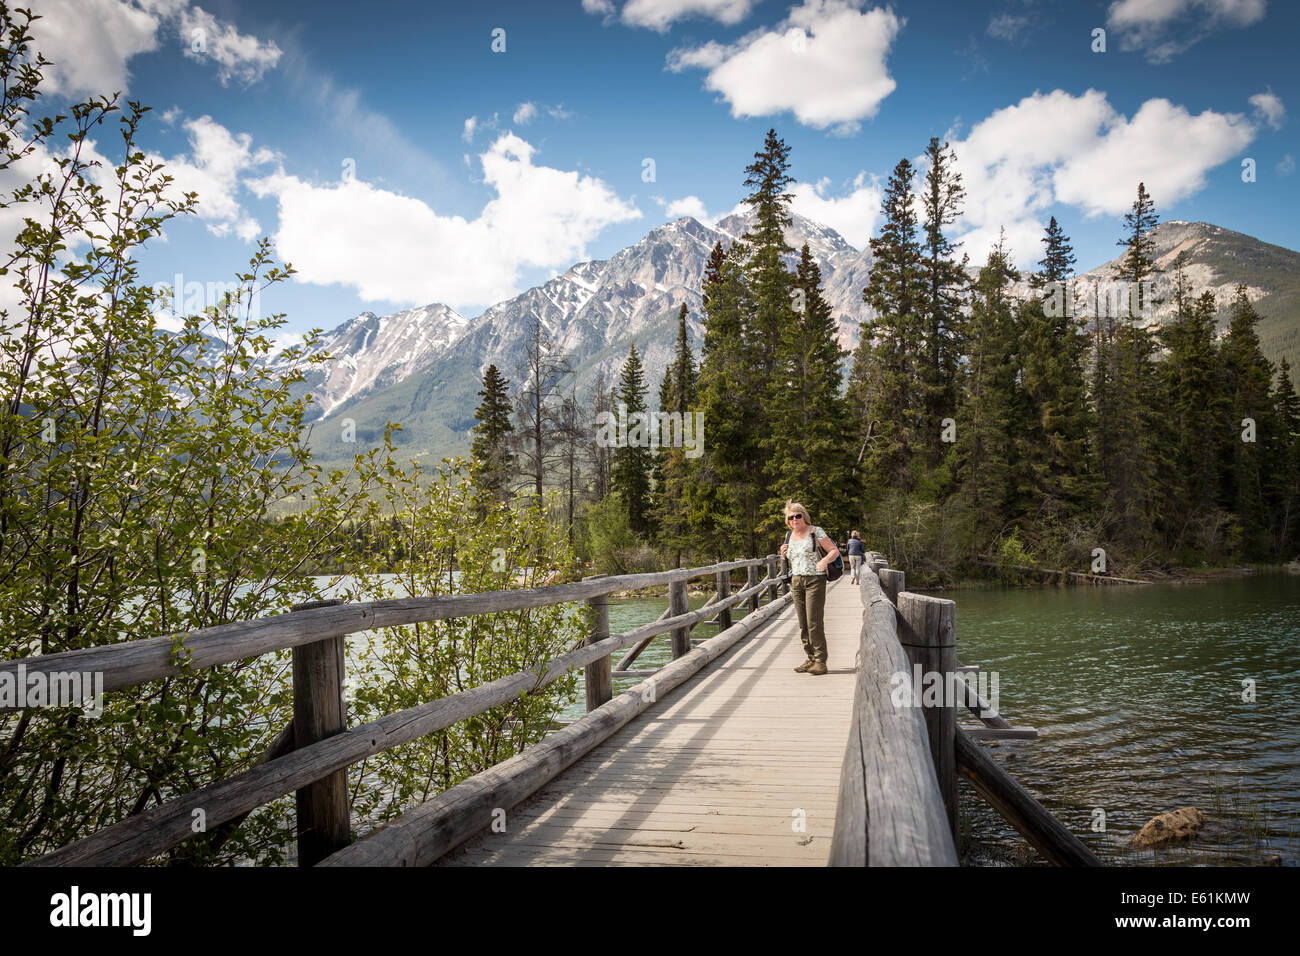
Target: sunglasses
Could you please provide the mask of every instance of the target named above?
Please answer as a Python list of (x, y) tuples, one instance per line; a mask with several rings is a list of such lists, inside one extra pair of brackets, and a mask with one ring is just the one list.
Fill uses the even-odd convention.
[(797, 520), (802, 520), (803, 516), (799, 514), (790, 515), (786, 516), (786, 521)]

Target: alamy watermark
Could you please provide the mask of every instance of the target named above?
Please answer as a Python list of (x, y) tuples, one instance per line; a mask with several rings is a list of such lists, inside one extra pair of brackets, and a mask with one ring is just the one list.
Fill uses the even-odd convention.
[(201, 282), (196, 280), (186, 281), (182, 273), (176, 273), (173, 282), (159, 281), (154, 283), (152, 288), (159, 302), (179, 315), (202, 315), (209, 308), (221, 309), (229, 294), (232, 310), (246, 313), (253, 319), (261, 318), (260, 286), (254, 285), (250, 291), (247, 283), (238, 280)]
[(912, 707), (962, 707), (968, 705), (968, 691), (973, 689), (982, 703), (977, 712), (981, 718), (998, 716), (999, 676), (998, 671), (972, 673), (924, 671), (919, 663), (913, 665), (912, 674), (900, 670), (891, 675), (891, 700), (895, 708)]
[(11, 709), (30, 707), (80, 707), (88, 717), (97, 718), (103, 714), (103, 672), (51, 671), (37, 670), (29, 673), (25, 664), (19, 663), (14, 671), (0, 672), (0, 708)]
[(599, 447), (647, 447), (651, 449), (662, 447), (683, 447), (687, 458), (696, 458), (701, 455), (704, 438), (704, 411), (689, 411), (685, 413), (657, 411), (633, 412), (629, 415), (626, 403), (619, 401), (617, 418), (612, 411), (602, 411), (595, 416), (596, 433), (595, 440)]
[(1156, 299), (1154, 280), (1139, 281), (1073, 279), (1046, 282), (1042, 289), (1044, 312), (1051, 317), (1084, 317), (1095, 316), (1121, 318), (1150, 318), (1155, 315)]

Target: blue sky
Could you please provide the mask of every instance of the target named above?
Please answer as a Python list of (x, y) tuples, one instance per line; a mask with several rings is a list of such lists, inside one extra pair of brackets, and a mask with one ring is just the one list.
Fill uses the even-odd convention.
[[(247, 263), (256, 236), (269, 235), (300, 277), (264, 297), (262, 311), (287, 312), (290, 331), (333, 327), (365, 308), (380, 313), (438, 301), (470, 316), (587, 258), (605, 258), (678, 214), (713, 220), (731, 211), (743, 196), (743, 170), (772, 126), (790, 147), (797, 211), (829, 223), (862, 248), (878, 223), (880, 187), (900, 157), (918, 158), (931, 135), (952, 141), (968, 190), (967, 213), (955, 228), (978, 260), (1002, 227), (1021, 267), (1040, 257), (1042, 227), (1054, 214), (1072, 237), (1082, 269), (1114, 256), (1121, 216), (1144, 179), (1162, 219), (1203, 220), (1300, 249), (1295, 161), (1300, 148), (1290, 107), (1300, 100), (1294, 48), (1300, 19), (1296, 4), (1270, 0), (1123, 0), (1112, 2), (895, 3), (891, 7), (849, 0), (632, 0), (455, 4), (150, 0), (36, 0), (39, 44), (57, 64), (50, 77), (52, 100), (118, 90), (153, 107), (141, 145), (170, 164), (180, 185), (200, 191), (200, 214), (175, 222), (141, 257), (146, 281), (222, 282)], [(1254, 182), (1243, 182), (1244, 159), (1254, 160)], [(97, 146), (112, 158), (113, 136), (103, 136)]]

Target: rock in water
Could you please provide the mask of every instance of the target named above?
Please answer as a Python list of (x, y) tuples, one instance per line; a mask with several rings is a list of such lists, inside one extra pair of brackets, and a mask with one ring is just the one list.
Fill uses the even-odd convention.
[(1195, 837), (1201, 828), (1207, 821), (1207, 817), (1196, 807), (1186, 807), (1171, 812), (1158, 815), (1150, 820), (1130, 842), (1130, 846), (1144, 848), (1154, 847)]

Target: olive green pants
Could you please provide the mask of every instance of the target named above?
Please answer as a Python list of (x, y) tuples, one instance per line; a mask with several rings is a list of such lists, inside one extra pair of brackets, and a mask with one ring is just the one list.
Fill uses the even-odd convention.
[(790, 589), (800, 626), (801, 641), (809, 659), (827, 663), (827, 646), (824, 628), (824, 613), (827, 579), (825, 575), (796, 575), (791, 578)]

